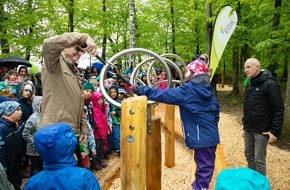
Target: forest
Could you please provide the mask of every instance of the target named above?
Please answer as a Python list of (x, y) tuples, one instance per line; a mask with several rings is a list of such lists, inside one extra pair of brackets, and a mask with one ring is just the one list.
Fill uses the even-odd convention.
[(213, 30), (216, 16), (222, 7), (229, 5), (238, 13), (238, 22), (237, 27), (228, 43), (221, 59), (216, 73), (220, 82), (223, 73), (227, 83), (233, 86), (232, 97), (242, 101), (244, 75), (243, 68), (245, 60), (250, 57), (254, 57), (260, 60), (263, 69), (267, 69), (274, 73), (279, 84), (285, 101), (284, 125), (282, 135), (290, 137), (290, 58), (289, 54), (290, 44), (290, 22), (289, 18), (290, 10), (290, 1), (274, 0), (179, 0), (46, 0), (1, 0), (0, 5), (0, 58), (10, 55), (16, 55), (38, 63), (42, 57), (42, 43), (44, 39), (52, 36), (74, 31), (86, 33), (93, 37), (99, 48), (101, 57), (106, 60), (124, 49), (139, 47), (151, 50), (159, 54), (172, 53), (181, 57), (185, 62), (189, 62), (195, 55), (206, 53), (210, 55)]

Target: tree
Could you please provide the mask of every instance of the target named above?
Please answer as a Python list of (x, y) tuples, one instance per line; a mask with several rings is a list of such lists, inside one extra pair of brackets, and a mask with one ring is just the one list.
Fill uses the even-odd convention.
[(6, 12), (4, 10), (4, 1), (1, 1), (0, 4), (0, 34), (1, 32), (0, 41), (1, 52), (7, 54), (9, 53), (9, 45), (7, 37), (6, 39), (7, 31), (5, 26), (5, 22), (7, 19)]
[[(282, 133), (283, 136), (288, 137), (290, 136), (290, 116), (289, 118), (290, 112), (290, 67), (289, 65), (287, 66), (288, 70), (287, 82), (286, 89), (285, 99), (284, 116), (284, 123)], [(289, 59), (290, 57), (288, 54), (287, 58)]]
[(212, 2), (207, 2), (207, 0), (205, 0), (206, 2), (206, 15), (207, 19), (206, 24), (206, 52), (209, 56), (211, 52), (212, 37), (213, 35), (213, 25), (211, 21), (212, 15)]
[(137, 26), (136, 17), (135, 4), (134, 0), (129, 0), (129, 13), (130, 17), (129, 15), (130, 30), (129, 28), (130, 34), (130, 48), (135, 48), (136, 46), (136, 34)]

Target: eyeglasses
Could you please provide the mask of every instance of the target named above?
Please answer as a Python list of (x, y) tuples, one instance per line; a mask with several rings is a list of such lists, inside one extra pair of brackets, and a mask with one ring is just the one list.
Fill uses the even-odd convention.
[(74, 46), (76, 51), (77, 51), (77, 54), (83, 55), (84, 53), (84, 51), (78, 46)]

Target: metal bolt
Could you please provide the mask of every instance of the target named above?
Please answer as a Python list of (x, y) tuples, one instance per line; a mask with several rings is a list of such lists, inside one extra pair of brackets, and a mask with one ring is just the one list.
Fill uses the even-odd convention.
[(135, 110), (131, 110), (129, 111), (130, 115), (134, 115), (135, 112), (133, 111)]
[(126, 138), (126, 141), (129, 143), (133, 143), (134, 141), (134, 137), (132, 135), (128, 135)]
[(134, 126), (130, 125), (129, 128), (130, 130), (134, 130)]

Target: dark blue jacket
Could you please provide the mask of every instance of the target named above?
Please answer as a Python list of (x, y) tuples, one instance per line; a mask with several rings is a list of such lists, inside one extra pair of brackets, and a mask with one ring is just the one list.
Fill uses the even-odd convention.
[(25, 185), (24, 190), (34, 190), (38, 189), (43, 190), (52, 190), (50, 189), (59, 190), (100, 190), (100, 188), (97, 180), (93, 173), (87, 169), (78, 167), (76, 167), (76, 160), (74, 157), (74, 151), (77, 144), (77, 140), (75, 134), (70, 125), (62, 123), (50, 124), (52, 125), (43, 126), (35, 135), (34, 139), (35, 145), (42, 159), (43, 163), (44, 170), (30, 178)]
[(209, 78), (207, 74), (201, 74), (193, 77), (189, 82), (184, 84), (177, 88), (163, 90), (147, 87), (149, 86), (140, 87), (138, 91), (139, 95), (145, 95), (151, 100), (165, 103), (169, 104), (178, 105), (180, 110), (180, 115), (182, 122), (184, 136), (186, 145), (192, 149), (196, 149), (215, 146), (220, 143), (218, 130), (219, 112), (220, 112), (218, 103), (212, 89), (210, 85)]
[(29, 117), (33, 114), (32, 104), (28, 104), (26, 99), (19, 99), (17, 102), (20, 104), (22, 112), (22, 115), (20, 121), (25, 122), (26, 122)]
[(7, 136), (8, 135), (13, 132), (16, 131), (16, 123), (8, 120), (2, 117), (0, 117), (0, 161), (4, 168), (8, 167), (7, 166), (7, 156), (8, 158), (7, 151), (7, 147), (5, 139)]

